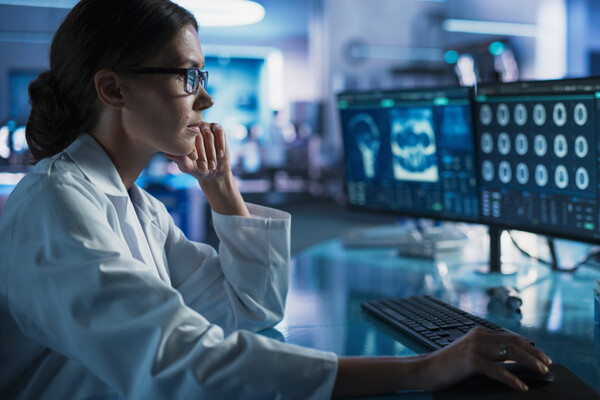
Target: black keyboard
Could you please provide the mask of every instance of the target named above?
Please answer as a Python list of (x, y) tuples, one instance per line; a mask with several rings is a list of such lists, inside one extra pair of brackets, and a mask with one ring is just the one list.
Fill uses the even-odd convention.
[[(398, 330), (433, 350), (437, 350), (450, 344), (462, 336), (474, 327), (481, 326), (498, 331), (511, 332), (495, 324), (453, 306), (439, 299), (428, 295), (404, 298), (375, 300), (363, 303), (363, 308)], [(534, 344), (531, 340), (526, 339), (529, 343)]]

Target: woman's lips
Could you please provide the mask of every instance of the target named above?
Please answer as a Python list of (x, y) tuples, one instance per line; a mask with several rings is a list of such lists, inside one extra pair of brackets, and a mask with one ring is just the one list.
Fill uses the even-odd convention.
[(199, 124), (195, 124), (193, 125), (188, 125), (187, 128), (193, 131), (197, 134), (201, 133), (200, 132), (200, 126)]

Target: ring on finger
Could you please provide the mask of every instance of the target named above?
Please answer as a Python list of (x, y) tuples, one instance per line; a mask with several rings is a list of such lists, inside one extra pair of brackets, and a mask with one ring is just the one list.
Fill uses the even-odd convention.
[(498, 357), (500, 357), (501, 358), (506, 356), (507, 354), (507, 346), (505, 343), (501, 342), (500, 344), (499, 342), (499, 346)]

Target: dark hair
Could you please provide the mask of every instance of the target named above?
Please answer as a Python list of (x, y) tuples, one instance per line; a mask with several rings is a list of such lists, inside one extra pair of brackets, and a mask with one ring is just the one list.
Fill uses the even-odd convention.
[(191, 24), (198, 30), (196, 19), (186, 10), (168, 0), (81, 0), (68, 14), (54, 36), (50, 50), (50, 69), (40, 74), (29, 86), (31, 112), (26, 127), (26, 135), (29, 148), (35, 162), (58, 153), (64, 149), (80, 134), (91, 130), (97, 122), (97, 97), (93, 80), (96, 73), (103, 68), (126, 69), (140, 66), (157, 55), (185, 25)]

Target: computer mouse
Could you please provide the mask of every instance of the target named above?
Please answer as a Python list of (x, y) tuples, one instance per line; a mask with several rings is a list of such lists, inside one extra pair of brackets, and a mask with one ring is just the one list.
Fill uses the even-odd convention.
[(539, 373), (524, 366), (520, 364), (513, 362), (501, 362), (500, 364), (504, 366), (507, 370), (518, 377), (523, 381), (530, 386), (529, 383), (538, 384), (549, 383), (554, 381), (554, 376), (550, 370), (544, 374)]
[[(517, 363), (509, 361), (498, 362), (510, 372), (515, 375), (531, 388), (548, 384), (554, 381), (554, 375), (549, 370), (547, 373), (543, 374), (537, 372)], [(504, 387), (506, 387), (506, 385), (487, 376), (483, 375), (477, 375), (466, 380), (461, 386), (473, 387), (489, 389)]]

